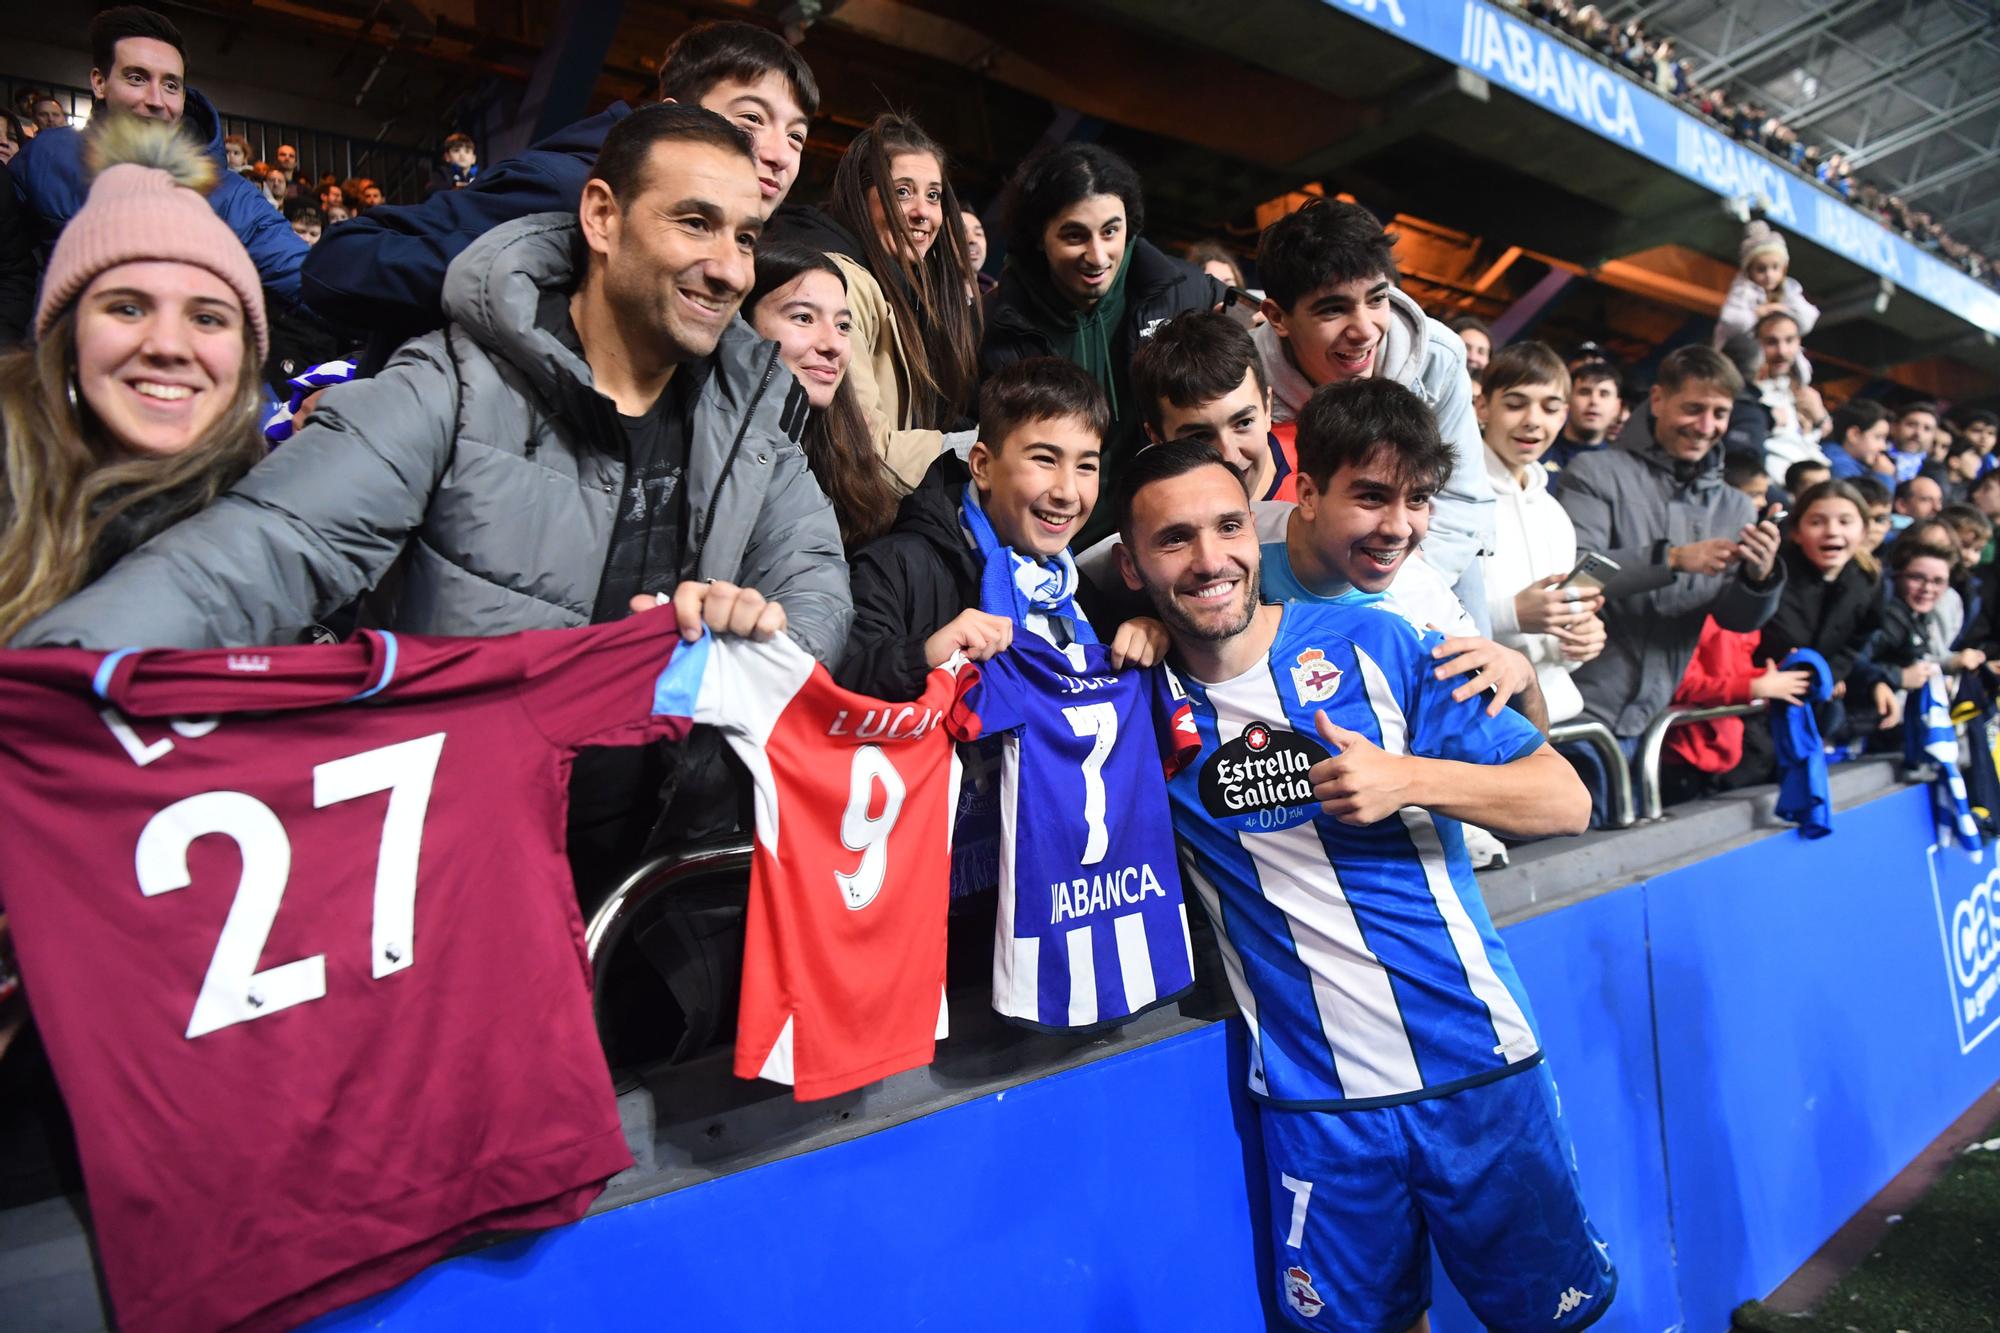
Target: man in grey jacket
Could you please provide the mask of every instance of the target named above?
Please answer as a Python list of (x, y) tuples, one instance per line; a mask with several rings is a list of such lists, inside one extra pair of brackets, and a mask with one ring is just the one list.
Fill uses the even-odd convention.
[(1646, 410), (1635, 413), (1611, 448), (1579, 455), (1557, 478), (1557, 498), (1574, 522), (1578, 551), (1603, 553), (1622, 567), (1606, 587), (1607, 647), (1573, 675), (1589, 718), (1605, 724), (1622, 739), (1635, 739), (1668, 704), (1694, 652), (1704, 619), (1712, 614), (1723, 629), (1748, 633), (1774, 614), (1785, 581), (1777, 526), (1759, 520), (1752, 500), (1723, 481), (1721, 440), (1743, 381), (1735, 367), (1720, 354), (1704, 346), (1687, 346), (1667, 356), (1661, 365)]
[[(17, 636), (16, 645), (216, 646), (279, 643), (365, 592), (380, 623), (411, 632), (470, 635), (581, 625), (626, 615), (634, 600), (681, 589), (675, 608), (686, 625), (710, 587), (742, 585), (781, 605), (791, 633), (821, 660), (840, 654), (852, 612), (838, 525), (794, 438), (805, 420), (803, 392), (768, 344), (734, 317), (752, 282), (761, 215), (756, 161), (742, 132), (701, 107), (660, 104), (632, 113), (608, 134), (576, 214), (536, 214), (490, 231), (451, 264), (444, 294), (447, 328), (404, 344), (379, 376), (330, 389), (307, 426), (212, 507), (151, 542)], [(627, 824), (654, 812), (625, 809)]]
[(1330, 200), (1312, 203), (1271, 225), (1260, 240), (1257, 274), (1265, 287), (1265, 324), (1253, 332), (1273, 389), (1274, 436), (1290, 448), (1296, 419), (1315, 388), (1333, 382), (1379, 375), (1409, 388), (1432, 412), (1441, 438), (1452, 448), (1455, 466), (1433, 501), (1431, 527), (1422, 549), (1425, 561), (1445, 577), (1484, 633), (1488, 633), (1480, 553), (1493, 539), (1495, 507), (1461, 339), (1399, 290), (1392, 240), (1372, 213), (1356, 204)]

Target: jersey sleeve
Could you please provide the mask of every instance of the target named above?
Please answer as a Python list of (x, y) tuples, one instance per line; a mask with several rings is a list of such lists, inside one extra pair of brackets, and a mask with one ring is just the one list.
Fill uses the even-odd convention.
[(659, 678), (655, 703), (662, 712), (684, 716), (696, 724), (711, 726), (755, 745), (765, 744), (788, 705), (815, 669), (815, 659), (785, 633), (760, 641), (705, 632), (699, 640), (682, 646)]
[(976, 741), (989, 730), (984, 715), (974, 703), (974, 697), (991, 662), (982, 666), (956, 655), (948, 662), (934, 670), (953, 673), (954, 687), (951, 703), (947, 711), (945, 726), (948, 734), (958, 741), (966, 742)]
[[(959, 668), (961, 680), (957, 694), (958, 708), (976, 715), (979, 734), (989, 736), (1017, 730), (1025, 725), (1024, 701), (1025, 689), (1016, 652), (1009, 648), (975, 667), (969, 661)], [(971, 670), (971, 683), (962, 679), (967, 668)]]
[(1438, 680), (1430, 653), (1445, 637), (1434, 631), (1420, 635), (1409, 653), (1408, 673), (1414, 687), (1410, 717), (1410, 753), (1423, 757), (1487, 765), (1506, 764), (1536, 751), (1545, 741), (1540, 731), (1521, 714), (1504, 708), (1496, 718), (1487, 716), (1488, 699), (1483, 693), (1461, 702), (1451, 696), (1464, 679)]
[(691, 725), (685, 713), (662, 708), (661, 682), (684, 651), (674, 615), (651, 612), (588, 628), (524, 633), (516, 640), (523, 657), (516, 697), (531, 721), (551, 742), (566, 747), (637, 744), (656, 739), (680, 739)]
[(1171, 668), (1162, 663), (1148, 670), (1150, 695), (1156, 733), (1165, 777), (1170, 780), (1200, 753), (1201, 739), (1195, 724), (1190, 700)]

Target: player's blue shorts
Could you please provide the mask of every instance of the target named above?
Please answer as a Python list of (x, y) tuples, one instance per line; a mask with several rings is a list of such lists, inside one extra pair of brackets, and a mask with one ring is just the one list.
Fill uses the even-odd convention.
[(1607, 1253), (1586, 1215), (1553, 1081), (1543, 1064), (1532, 1069), (1438, 1097), (1361, 1110), (1317, 1111), (1260, 1106), (1272, 1211), (1272, 1241), (1279, 1307), (1301, 1327), (1356, 1333), (1404, 1333), (1431, 1304), (1428, 1240), (1434, 1243), (1455, 1287), (1489, 1330), (1579, 1330), (1599, 1319), (1612, 1300), (1617, 1280)]

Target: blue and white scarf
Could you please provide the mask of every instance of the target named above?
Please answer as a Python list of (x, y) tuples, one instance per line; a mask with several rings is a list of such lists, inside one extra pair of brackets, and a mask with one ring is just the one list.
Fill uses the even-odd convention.
[(336, 360), (314, 366), (288, 380), (289, 393), (285, 401), (278, 404), (263, 426), (263, 432), (268, 443), (274, 446), (287, 441), (294, 432), (294, 417), (306, 398), (321, 388), (348, 382), (356, 377), (356, 363), (350, 360)]
[(1073, 641), (1090, 644), (1099, 642), (1073, 600), (1080, 574), (1067, 549), (1050, 559), (1029, 558), (1000, 543), (978, 497), (975, 485), (967, 483), (961, 501), (961, 522), (982, 559), (980, 606), (986, 613), (1004, 616), (1023, 626), (1030, 615), (1060, 616), (1068, 621)]
[(1938, 769), (1931, 784), (1932, 804), (1941, 845), (1956, 843), (1975, 850), (1982, 845), (1980, 830), (1971, 809), (1966, 785), (1959, 767), (1959, 745), (1941, 677), (1935, 675), (1910, 692), (1905, 737), (1906, 761), (1912, 769), (1930, 763)]

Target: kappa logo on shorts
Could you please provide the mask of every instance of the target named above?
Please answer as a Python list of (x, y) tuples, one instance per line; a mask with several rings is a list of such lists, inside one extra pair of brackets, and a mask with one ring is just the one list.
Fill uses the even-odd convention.
[(1591, 1297), (1592, 1293), (1585, 1293), (1571, 1285), (1560, 1298), (1554, 1319), (1559, 1319), (1571, 1313)]
[(1287, 1303), (1303, 1317), (1311, 1318), (1317, 1315), (1326, 1305), (1314, 1288), (1312, 1277), (1308, 1271), (1298, 1266), (1290, 1266), (1285, 1269), (1282, 1275)]

